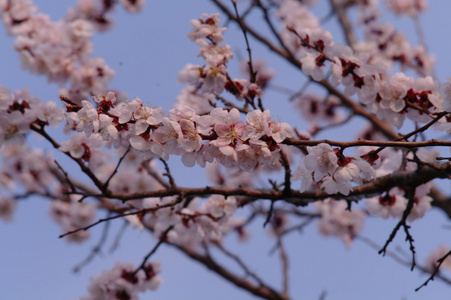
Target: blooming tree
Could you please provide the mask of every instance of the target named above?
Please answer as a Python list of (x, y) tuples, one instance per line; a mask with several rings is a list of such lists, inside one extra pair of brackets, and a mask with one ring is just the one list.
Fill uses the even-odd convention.
[[(451, 176), (451, 79), (436, 78), (434, 60), (422, 38), (419, 17), (427, 7), (426, 0), (388, 0), (383, 3), (375, 0), (329, 0), (331, 14), (322, 19), (313, 13), (317, 0), (239, 1), (212, 0), (219, 13), (192, 16), (187, 36), (199, 53), (178, 72), (178, 82), (184, 85), (169, 110), (109, 86), (116, 73), (104, 59), (93, 55), (93, 35), (113, 29), (114, 9), (120, 5), (131, 13), (140, 12), (146, 1), (79, 0), (60, 21), (53, 21), (29, 0), (0, 0), (0, 16), (7, 33), (14, 38), (13, 44), (24, 70), (42, 77), (59, 86), (59, 101), (41, 101), (28, 87), (13, 92), (6, 86), (0, 86), (0, 149), (3, 161), (0, 173), (0, 216), (5, 222), (12, 219), (18, 203), (36, 195), (50, 200), (50, 216), (61, 228), (61, 236), (68, 242), (82, 243), (89, 239), (92, 228), (121, 219), (134, 229), (143, 231), (155, 244), (147, 255), (136, 262), (120, 262), (92, 278), (82, 299), (138, 299), (140, 293), (159, 288), (165, 266), (151, 257), (165, 245), (171, 246), (232, 284), (258, 297), (268, 299), (290, 299), (290, 259), (285, 242), (287, 237), (316, 222), (319, 235), (339, 237), (350, 249), (357, 240), (378, 248), (379, 254), (389, 256), (416, 272), (429, 273), (416, 289), (424, 288), (433, 278), (451, 284), (442, 269), (451, 268), (451, 248), (442, 244), (423, 262), (418, 261), (413, 226), (431, 210), (440, 210), (451, 218), (449, 183)], [(252, 243), (253, 223), (259, 223), (276, 243), (274, 250), (280, 257), (281, 286), (268, 282), (228, 246), (231, 236), (243, 243)], [(261, 46), (295, 71), (303, 81), (299, 86), (279, 86), (273, 83), (277, 69), (253, 54)], [(415, 46), (393, 25), (384, 21), (382, 11), (414, 19), (421, 41)], [(188, 170), (195, 166), (205, 168), (209, 182), (187, 187), (179, 184), (169, 158)], [(396, 221), (380, 245), (364, 235), (364, 223), (369, 218)], [(272, 113), (285, 100), (304, 122), (300, 124), (283, 122), (284, 116)], [(224, 23), (237, 29), (229, 33), (242, 38), (241, 52), (228, 45)], [(394, 239), (400, 236), (405, 239), (408, 253), (401, 257), (393, 248)], [(342, 37), (333, 36), (326, 26), (329, 18), (335, 18), (342, 31)], [(344, 138), (331, 134), (337, 128), (351, 128)], [(267, 94), (279, 92), (276, 104)], [(234, 262), (239, 268), (229, 268), (224, 259)], [(42, 144), (52, 147), (53, 151), (42, 151)], [(103, 235), (97, 248), (101, 248), (105, 242)], [(95, 259), (95, 250), (86, 262)], [(262, 18), (255, 27), (255, 16)], [(52, 127), (63, 129), (58, 134)]]

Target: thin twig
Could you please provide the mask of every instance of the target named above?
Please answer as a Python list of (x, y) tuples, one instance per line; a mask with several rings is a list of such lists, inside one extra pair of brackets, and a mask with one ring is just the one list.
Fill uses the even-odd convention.
[(410, 227), (407, 223), (407, 219), (412, 209), (415, 202), (415, 193), (416, 187), (410, 187), (409, 192), (408, 198), (408, 202), (405, 210), (404, 211), (401, 219), (395, 227), (383, 247), (379, 250), (379, 254), (385, 255), (388, 246), (393, 240), (397, 232), (402, 226), (404, 230), (406, 235), (406, 241), (408, 241), (410, 245), (410, 250), (412, 254), (411, 270), (413, 270), (416, 264), (415, 255), (415, 248), (413, 243), (414, 241), (409, 231)]
[[(83, 267), (87, 265), (93, 260), (95, 256), (101, 253), (101, 249), (106, 241), (106, 240), (110, 226), (110, 222), (105, 222), (101, 237), (100, 237), (99, 241), (96, 246), (92, 249), (90, 253), (83, 261), (78, 264), (73, 268), (73, 272), (76, 273), (80, 271)], [(107, 214), (109, 215), (112, 213), (110, 212)]]
[(216, 96), (216, 99), (224, 103), (225, 106), (230, 109), (234, 108), (240, 111), (241, 113), (246, 114), (250, 112), (251, 111), (247, 108), (244, 108), (237, 106), (223, 97), (221, 96)]
[(283, 236), (290, 233), (294, 231), (300, 231), (312, 222), (317, 217), (313, 216), (308, 216), (306, 220), (299, 224), (286, 229), (279, 234), (281, 236)]
[(159, 209), (170, 207), (174, 206), (177, 203), (173, 201), (164, 205), (158, 206), (153, 208), (141, 209), (133, 211), (123, 212), (125, 213), (120, 213), (114, 216), (105, 218), (104, 219), (100, 219), (96, 222), (84, 227), (71, 231), (68, 232), (59, 236), (59, 238), (62, 238), (68, 235), (73, 234), (80, 231), (86, 231), (91, 228), (101, 223), (119, 218), (125, 217), (125, 216), (141, 214), (158, 210)]
[(147, 261), (151, 256), (152, 255), (156, 252), (160, 245), (167, 241), (166, 240), (166, 239), (169, 233), (174, 227), (174, 225), (172, 225), (168, 227), (161, 235), (158, 242), (148, 254), (146, 255), (141, 264), (132, 274), (132, 277), (136, 276), (136, 275), (139, 270), (144, 268)]
[(65, 178), (67, 185), (68, 183), (70, 187), (72, 192), (76, 192), (76, 189), (74, 185), (70, 179), (69, 178), (68, 174), (56, 160), (54, 160), (54, 161), (58, 168), (63, 174)]
[[(252, 51), (249, 42), (246, 29), (243, 25), (243, 23), (242, 19), (239, 14), (237, 6), (235, 0), (231, 0), (232, 3), (235, 11), (236, 17), (240, 26), (241, 30), (242, 30), (246, 45), (246, 49), (248, 53), (248, 57), (249, 59), (248, 63), (250, 74), (250, 82), (252, 83), (256, 83), (256, 73), (254, 72), (252, 58)], [(262, 111), (265, 109), (261, 109)]]
[(260, 0), (256, 0), (257, 5), (262, 9), (265, 21), (273, 35), (275, 36), (278, 41), (280, 45), (290, 57), (290, 58), (295, 59), (295, 58), (291, 51), (286, 45), (277, 31), (269, 15), (268, 9), (262, 4)]
[(109, 250), (110, 253), (113, 253), (119, 246), (119, 244), (120, 240), (128, 227), (130, 223), (126, 220), (125, 219), (117, 234)]
[(268, 285), (256, 285), (248, 281), (233, 273), (221, 265), (217, 262), (208, 254), (204, 255), (199, 253), (195, 250), (190, 247), (186, 246), (175, 245), (170, 243), (167, 244), (177, 248), (192, 259), (202, 264), (220, 276), (239, 287), (255, 295), (264, 299), (279, 300), (289, 300), (288, 296), (278, 292), (272, 288)]
[(230, 258), (234, 260), (243, 270), (245, 274), (253, 278), (258, 284), (263, 285), (264, 285), (264, 283), (262, 279), (258, 277), (255, 273), (251, 271), (239, 256), (233, 253), (224, 247), (221, 243), (217, 243), (212, 244), (217, 247), (220, 251)]
[(438, 258), (437, 263), (438, 263), (434, 270), (431, 274), (430, 276), (422, 285), (415, 289), (415, 291), (421, 290), (420, 289), (424, 286), (428, 286), (426, 285), (430, 282), (428, 281), (433, 281), (435, 276), (438, 274), (440, 267), (444, 261), (448, 256), (451, 256), (451, 251), (449, 251), (449, 252), (439, 259)]
[(153, 169), (150, 165), (150, 161), (145, 161), (141, 163), (141, 167), (143, 167), (149, 175), (153, 178), (164, 187), (168, 189), (171, 188), (170, 184), (161, 176), (159, 172)]
[(108, 189), (109, 184), (114, 175), (116, 174), (122, 162), (125, 157), (129, 152), (131, 148), (130, 144), (127, 149), (124, 153), (120, 158), (114, 170), (103, 186), (103, 191), (107, 191)]
[(170, 171), (169, 167), (167, 163), (164, 159), (160, 158), (160, 160), (164, 165), (165, 171), (166, 173), (162, 174), (168, 178), (169, 182), (171, 188), (175, 188), (176, 186), (175, 181)]
[[(355, 240), (359, 240), (363, 242), (372, 248), (376, 250), (380, 250), (381, 246), (375, 243), (375, 242), (368, 238), (364, 236), (360, 235), (356, 235), (354, 238)], [(387, 250), (386, 252), (387, 256), (393, 259), (397, 262), (405, 266), (411, 266), (411, 262), (406, 260), (402, 258), (394, 252)], [(450, 285), (451, 285), (451, 279), (445, 277), (439, 273), (436, 273), (434, 276), (445, 282)], [(420, 265), (416, 265), (416, 269), (417, 269), (424, 273), (430, 273), (425, 267)], [(420, 286), (417, 290), (421, 288)]]
[(266, 226), (270, 221), (273, 214), (274, 206), (275, 201), (271, 201), (270, 207), (268, 213), (267, 211), (267, 216), (265, 221), (263, 225), (264, 229)]
[[(70, 152), (61, 152), (63, 153), (69, 157), (78, 164), (82, 171), (82, 172), (86, 174), (100, 191), (102, 191), (102, 187), (103, 185), (102, 183), (97, 177), (83, 162), (81, 158), (76, 158), (71, 155)], [(60, 148), (60, 144), (55, 141), (44, 129), (45, 128), (39, 128), (32, 124), (29, 128), (39, 134), (43, 137), (49, 142), (50, 142), (55, 149), (59, 149)]]

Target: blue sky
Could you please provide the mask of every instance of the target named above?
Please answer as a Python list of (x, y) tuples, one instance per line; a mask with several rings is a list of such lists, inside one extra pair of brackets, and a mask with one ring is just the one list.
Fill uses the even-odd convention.
[[(13, 223), (0, 223), (0, 290), (4, 299), (73, 299), (85, 294), (90, 277), (112, 267), (117, 259), (140, 264), (142, 258), (157, 242), (147, 234), (128, 229), (117, 250), (110, 254), (108, 250), (122, 221), (113, 221), (110, 237), (104, 248), (104, 253), (77, 274), (71, 272), (72, 267), (84, 259), (100, 237), (102, 226), (92, 229), (92, 239), (82, 245), (69, 245), (63, 240), (57, 238), (60, 233), (58, 226), (48, 217), (48, 201), (32, 197), (19, 204)], [(177, 72), (188, 63), (200, 63), (197, 46), (184, 36), (192, 29), (188, 22), (204, 13), (211, 13), (219, 11), (206, 1), (149, 1), (140, 14), (130, 15), (120, 9), (113, 15), (116, 25), (110, 32), (95, 35), (94, 41), (94, 54), (104, 58), (117, 74), (110, 86), (127, 92), (130, 98), (137, 96), (147, 103), (162, 106), (168, 112), (181, 88), (177, 82)], [(416, 271), (412, 272), (389, 258), (378, 255), (377, 251), (357, 241), (349, 251), (339, 239), (319, 237), (314, 224), (301, 233), (291, 235), (286, 241), (290, 256), (291, 296), (295, 299), (318, 299), (320, 294), (326, 290), (328, 299), (449, 299), (450, 288), (437, 280), (419, 292), (413, 290), (427, 278)], [(216, 276), (175, 250), (165, 246), (152, 259), (161, 260), (164, 281), (159, 290), (142, 295), (142, 299), (255, 299), (250, 295), (241, 291)], [(58, 100), (58, 90), (55, 85), (47, 83), (45, 78), (31, 75), (21, 70), (18, 56), (12, 49), (12, 41), (1, 28), (0, 33), (0, 84), (14, 90), (28, 86), (32, 93), (43, 100)], [(451, 60), (449, 36), (451, 28), (448, 15), (451, 8), (451, 1), (431, 1), (430, 10), (421, 17), (430, 51), (437, 55), (437, 75), (442, 82), (450, 75)], [(250, 244), (240, 245), (232, 237), (228, 242), (234, 251), (243, 255), (253, 269), (276, 287), (281, 287), (280, 271), (276, 264), (277, 256), (268, 254), (274, 243), (262, 229), (263, 219), (252, 225), (253, 235)], [(449, 223), (443, 213), (434, 211), (412, 225), (420, 262), (440, 242), (449, 244), (449, 229), (443, 227)], [(275, 83), (293, 89), (299, 88), (305, 78), (252, 41), (254, 57), (267, 59), (270, 66), (276, 70)], [(300, 128), (305, 125), (290, 107), (286, 95), (269, 91), (264, 102), (280, 119)], [(185, 169), (175, 156), (170, 162), (177, 181), (182, 185), (206, 185), (200, 168)], [(364, 234), (380, 244), (384, 243), (396, 222), (368, 218)], [(34, 1), (42, 12), (50, 14), (53, 20), (58, 20), (75, 1)], [(232, 25), (225, 35), (233, 50), (245, 55), (245, 48), (242, 35)], [(415, 41), (413, 23), (408, 19), (388, 15), (387, 19), (393, 21)], [(407, 253), (408, 247), (401, 233), (390, 249), (400, 246)], [(322, 16), (327, 14), (325, 6), (321, 4), (314, 10)], [(343, 130), (331, 133), (335, 139), (346, 138)], [(328, 27), (336, 37), (339, 32), (331, 22)], [(450, 186), (443, 186), (447, 193), (451, 192)]]

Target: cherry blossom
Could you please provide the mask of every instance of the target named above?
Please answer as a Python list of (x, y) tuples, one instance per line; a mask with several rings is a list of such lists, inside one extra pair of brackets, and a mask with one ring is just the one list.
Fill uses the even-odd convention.
[(156, 290), (163, 281), (163, 279), (156, 275), (161, 272), (159, 262), (148, 263), (135, 274), (136, 266), (131, 263), (122, 263), (118, 261), (111, 270), (104, 270), (101, 275), (91, 278), (91, 283), (88, 287), (88, 295), (78, 298), (81, 300), (108, 299), (138, 299), (138, 294), (146, 291), (147, 290)]
[(407, 205), (407, 199), (403, 197), (403, 192), (397, 188), (395, 188), (390, 190), (390, 192), (383, 196), (378, 196), (370, 198), (365, 202), (368, 208), (369, 213), (373, 215), (378, 215), (385, 219), (389, 217), (400, 219)]

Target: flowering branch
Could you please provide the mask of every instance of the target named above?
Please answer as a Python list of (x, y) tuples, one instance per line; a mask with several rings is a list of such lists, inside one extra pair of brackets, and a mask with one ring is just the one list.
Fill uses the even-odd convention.
[[(156, 243), (138, 266), (119, 262), (111, 269), (92, 279), (88, 296), (80, 298), (137, 299), (137, 293), (156, 289), (161, 282), (159, 262), (147, 262), (163, 243), (176, 248), (223, 278), (244, 290), (264, 299), (289, 299), (289, 252), (282, 240), (288, 234), (302, 229), (315, 220), (321, 235), (340, 237), (348, 248), (358, 236), (368, 215), (399, 219), (379, 253), (391, 255), (388, 248), (402, 227), (412, 255), (411, 270), (416, 266), (416, 252), (410, 222), (422, 217), (433, 206), (440, 208), (451, 218), (451, 200), (434, 186), (434, 179), (451, 180), (451, 161), (441, 151), (451, 147), (451, 142), (430, 131), (451, 132), (451, 79), (442, 84), (427, 74), (433, 73), (432, 59), (424, 45), (412, 46), (399, 31), (381, 21), (376, 1), (339, 2), (330, 0), (331, 17), (336, 14), (348, 45), (339, 44), (309, 9), (314, 1), (252, 1), (241, 13), (235, 0), (228, 7), (221, 0), (211, 0), (242, 33), (248, 57), (240, 72), (246, 79), (233, 77), (233, 47), (226, 44), (220, 14), (204, 14), (190, 23), (194, 29), (186, 36), (199, 47), (200, 64), (188, 64), (178, 74), (179, 83), (186, 84), (172, 109), (165, 113), (162, 107), (147, 105), (139, 98), (129, 99), (121, 93), (107, 88), (115, 72), (99, 57), (91, 58), (93, 30), (107, 30), (113, 25), (109, 15), (119, 2), (130, 12), (139, 11), (145, 1), (79, 1), (62, 21), (54, 22), (38, 11), (30, 0), (0, 1), (0, 16), (8, 33), (17, 38), (14, 44), (25, 69), (59, 84), (63, 110), (54, 102), (42, 102), (26, 89), (12, 92), (0, 85), (0, 149), (3, 159), (0, 175), (0, 219), (10, 220), (18, 199), (38, 195), (51, 200), (50, 216), (60, 225), (66, 242), (82, 242), (88, 238), (92, 227), (105, 223), (100, 241), (75, 270), (89, 263), (104, 244), (111, 220), (122, 218), (134, 228), (145, 229), (156, 238)], [(284, 89), (294, 91), (288, 100), (309, 124), (307, 131), (276, 120), (263, 102), (267, 88), (278, 86), (271, 82), (275, 72), (254, 56), (258, 43), (306, 76), (303, 86)], [(282, 288), (278, 291), (262, 280), (243, 259), (225, 248), (226, 237), (236, 233), (240, 241), (247, 240), (252, 220), (260, 220), (271, 238), (275, 238), (281, 266)], [(185, 167), (199, 166), (206, 169), (213, 184), (182, 188), (176, 181), (177, 176), (166, 161), (177, 155)], [(79, 167), (87, 182), (79, 181), (50, 151), (46, 153), (28, 146), (30, 130), (38, 134)], [(356, 116), (362, 117), (367, 128), (343, 141), (327, 138), (315, 139), (326, 130), (352, 124)], [(424, 267), (417, 267), (432, 274), (419, 289), (437, 276), (439, 267), (449, 267), (450, 249), (441, 247)], [(425, 1), (417, 1), (415, 5), (395, 0), (386, 4), (393, 13), (413, 16), (417, 26)], [(236, 263), (242, 271), (235, 273), (213, 256), (214, 248)], [(62, 123), (68, 139), (58, 143), (47, 126), (59, 127)], [(351, 23), (351, 5), (358, 7), (362, 36)], [(263, 26), (251, 24), (255, 12), (259, 13)], [(108, 212), (107, 217), (94, 220), (98, 209)], [(318, 84), (323, 95), (314, 94), (310, 82)], [(405, 134), (396, 133), (395, 128), (404, 131), (409, 126), (416, 128)], [(397, 70), (415, 71), (416, 79)], [(241, 210), (247, 218), (241, 219), (236, 211)], [(252, 36), (257, 44), (250, 48)]]

